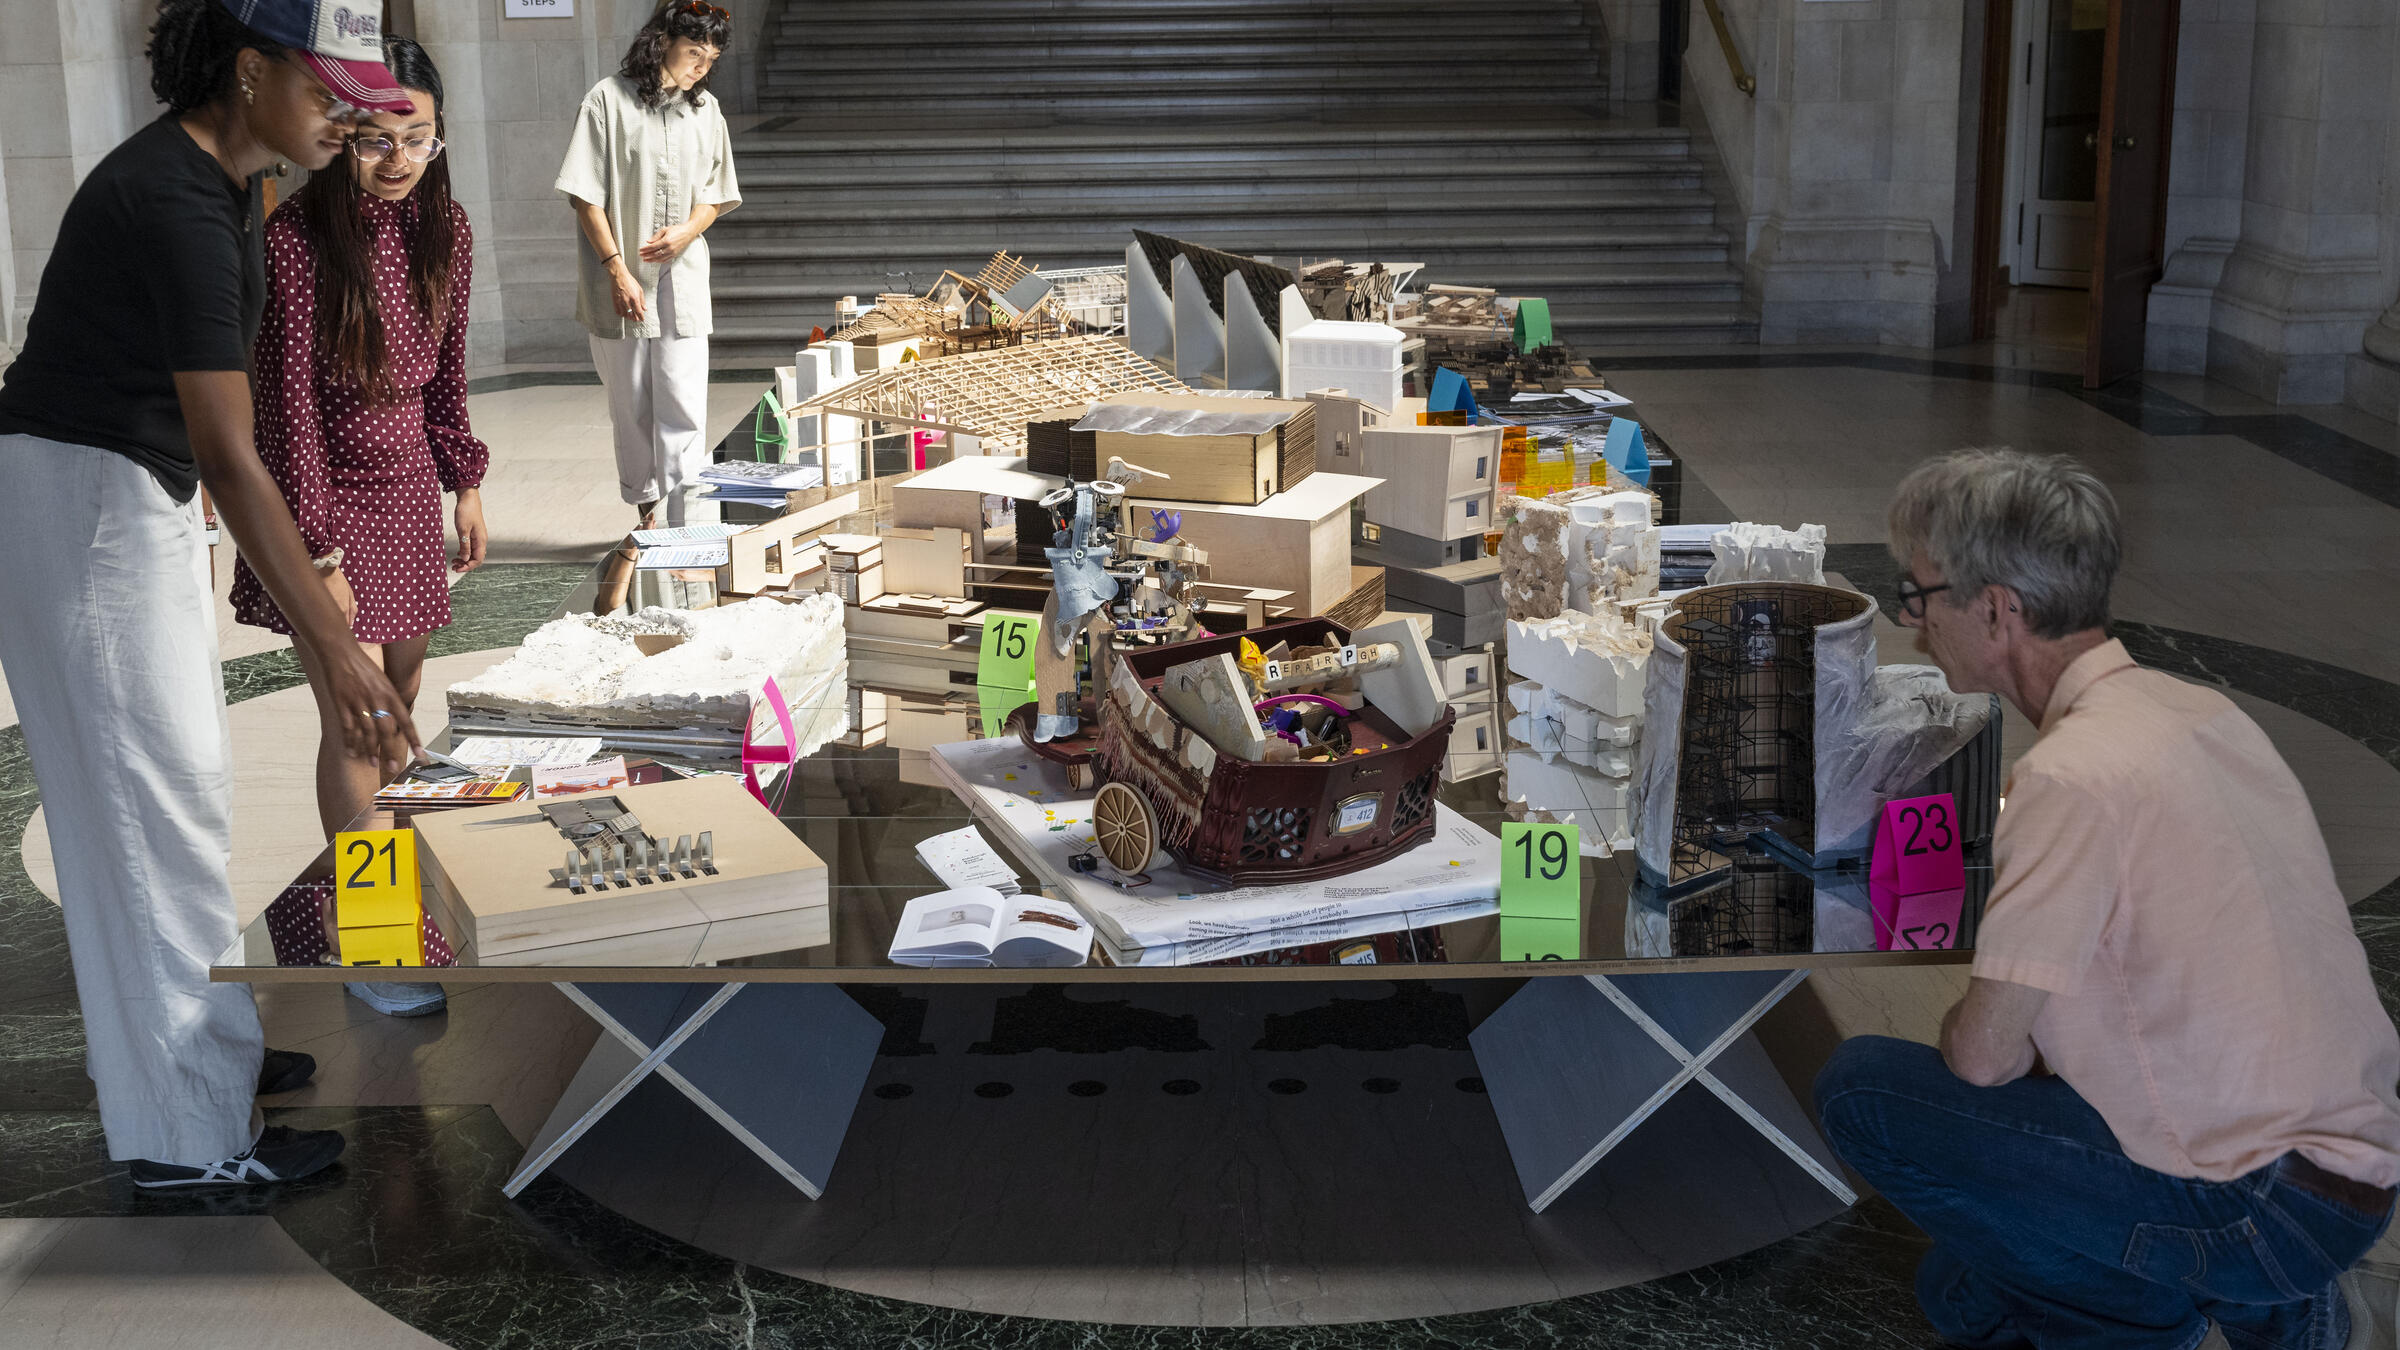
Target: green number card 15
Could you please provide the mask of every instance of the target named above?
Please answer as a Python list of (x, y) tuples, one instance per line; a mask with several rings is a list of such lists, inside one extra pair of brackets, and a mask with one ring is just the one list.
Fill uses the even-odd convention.
[(987, 613), (983, 625), (976, 680), (977, 685), (1030, 690), (1032, 686), (1036, 639), (1040, 625), (1039, 615), (992, 611)]

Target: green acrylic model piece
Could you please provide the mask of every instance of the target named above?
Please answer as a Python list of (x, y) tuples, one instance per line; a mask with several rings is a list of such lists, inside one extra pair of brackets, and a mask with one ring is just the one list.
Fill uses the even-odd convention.
[(1530, 352), (1554, 342), (1549, 306), (1545, 298), (1524, 298), (1518, 300), (1513, 331), (1514, 346), (1519, 353)]

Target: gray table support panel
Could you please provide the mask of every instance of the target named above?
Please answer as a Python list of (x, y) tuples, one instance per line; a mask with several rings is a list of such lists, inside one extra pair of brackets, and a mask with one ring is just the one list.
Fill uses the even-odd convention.
[(506, 1195), (517, 1195), (652, 1073), (668, 1082), (811, 1200), (822, 1194), (882, 1037), (882, 1026), (834, 984), (741, 983), (681, 985), (612, 983), (557, 986), (601, 1024), (602, 1034), (505, 1187)]
[(1750, 1032), (1757, 1019), (1806, 978), (1806, 970), (1600, 976), (1530, 980), (1469, 1037), (1526, 1197), (1535, 1212), (1543, 1211), (1678, 1092), (1696, 1083), (1715, 1095), (1845, 1204), (1856, 1202), (1832, 1155)]

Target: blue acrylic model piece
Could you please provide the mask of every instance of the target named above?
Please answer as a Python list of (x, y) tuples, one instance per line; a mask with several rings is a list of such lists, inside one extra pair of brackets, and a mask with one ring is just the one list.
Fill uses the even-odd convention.
[(1603, 449), (1606, 462), (1625, 477), (1645, 487), (1649, 485), (1651, 469), (1640, 424), (1628, 418), (1620, 416), (1612, 419)]
[(1427, 406), (1429, 412), (1459, 411), (1465, 413), (1468, 424), (1472, 425), (1479, 419), (1479, 409), (1466, 379), (1455, 371), (1437, 367), (1432, 380)]

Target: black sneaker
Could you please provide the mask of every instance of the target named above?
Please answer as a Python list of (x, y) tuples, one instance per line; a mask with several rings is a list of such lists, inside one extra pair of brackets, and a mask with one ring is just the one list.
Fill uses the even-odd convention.
[(337, 1160), (347, 1144), (340, 1132), (328, 1130), (307, 1131), (269, 1125), (247, 1152), (219, 1163), (197, 1167), (138, 1160), (128, 1165), (135, 1186), (153, 1190), (266, 1184), (299, 1179), (321, 1170)]
[(256, 1090), (258, 1095), (272, 1095), (296, 1090), (307, 1085), (313, 1077), (316, 1062), (311, 1055), (301, 1052), (268, 1049), (265, 1053)]

